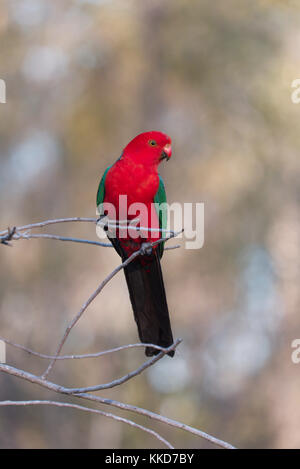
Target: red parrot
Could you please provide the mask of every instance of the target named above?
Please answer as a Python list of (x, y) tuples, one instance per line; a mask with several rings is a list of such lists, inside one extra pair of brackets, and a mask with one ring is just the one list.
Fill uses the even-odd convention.
[[(139, 223), (135, 226), (146, 227), (146, 230), (116, 230), (114, 237), (108, 229), (107, 235), (123, 261), (136, 251), (143, 247), (143, 254), (134, 259), (124, 270), (135, 320), (141, 342), (154, 344), (166, 348), (173, 344), (173, 339), (160, 261), (163, 254), (164, 242), (149, 248), (148, 244), (163, 237), (167, 219), (166, 206), (159, 209), (159, 204), (166, 203), (166, 195), (163, 181), (158, 172), (158, 166), (163, 159), (169, 160), (172, 154), (170, 137), (160, 131), (143, 132), (137, 136), (126, 146), (118, 160), (111, 166), (107, 168), (100, 182), (97, 195), (97, 205), (100, 216), (108, 213), (104, 209), (109, 203), (114, 207), (116, 223), (125, 219), (129, 221), (139, 217)], [(147, 346), (145, 352), (148, 357), (158, 354), (159, 350)], [(138, 203), (147, 209), (146, 213), (128, 209)], [(126, 208), (120, 208), (120, 196), (127, 198)], [(173, 356), (175, 351), (170, 351), (168, 355)]]

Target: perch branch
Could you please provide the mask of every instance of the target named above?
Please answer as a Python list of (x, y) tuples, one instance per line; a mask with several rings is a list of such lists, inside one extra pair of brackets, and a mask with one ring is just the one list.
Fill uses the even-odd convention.
[[(29, 233), (32, 229), (41, 228), (50, 225), (68, 222), (90, 222), (95, 224), (99, 222), (99, 218), (93, 218), (73, 217), (71, 218), (67, 218), (48, 220), (41, 222), (21, 226), (17, 227), (9, 228), (0, 232), (0, 244), (11, 246), (10, 242), (8, 241), (24, 239), (28, 240), (31, 239), (47, 239), (71, 242), (87, 244), (103, 247), (113, 247), (111, 243), (108, 243), (78, 238), (68, 237), (50, 234), (35, 234)], [(145, 230), (145, 227), (128, 227), (128, 229), (134, 229), (140, 231)], [(174, 245), (176, 246), (166, 247), (165, 250), (179, 249), (180, 245)], [(155, 231), (173, 233), (167, 230), (155, 229)], [(119, 227), (119, 224), (114, 224), (113, 228)], [(148, 227), (148, 231), (154, 231), (154, 230)], [(106, 226), (102, 222), (101, 226)]]
[(160, 351), (164, 351), (165, 349), (155, 344), (147, 343), (143, 343), (129, 344), (117, 347), (99, 352), (94, 353), (82, 354), (64, 355), (58, 356), (40, 353), (22, 345), (13, 342), (1, 336), (0, 335), (0, 340), (13, 347), (21, 350), (31, 355), (44, 359), (68, 360), (75, 359), (75, 360), (82, 359), (97, 358), (109, 354), (121, 351), (128, 349), (146, 347), (150, 347), (156, 349)]
[(0, 238), (1, 244), (3, 244), (7, 246), (11, 246), (12, 245), (8, 242), (11, 241), (13, 239), (16, 232), (16, 227), (11, 228), (13, 229), (8, 228), (5, 234)]
[[(77, 394), (72, 394), (73, 396), (95, 402), (115, 407), (127, 411), (148, 417), (152, 419), (183, 430), (196, 435), (216, 445), (226, 449), (236, 449), (231, 444), (212, 436), (200, 430), (185, 424), (139, 407), (113, 400), (103, 398), (92, 394), (84, 393)], [(22, 379), (57, 393), (66, 394), (70, 394), (70, 389), (54, 383), (40, 377), (27, 372), (5, 364), (0, 364), (0, 371)]]
[[(86, 222), (97, 223), (98, 219), (99, 218), (76, 217), (72, 217), (70, 218), (64, 218), (49, 220), (32, 224), (25, 225), (17, 227), (16, 228), (16, 232), (26, 231), (37, 228), (41, 228), (50, 225), (62, 223), (73, 222)], [(9, 228), (6, 230), (4, 230), (0, 232), (0, 236), (4, 236), (9, 234), (10, 229)]]
[[(137, 346), (145, 346), (145, 344), (133, 344), (94, 354), (64, 356), (59, 356), (62, 348), (70, 332), (88, 307), (110, 280), (121, 270), (142, 253), (142, 249), (134, 253), (105, 278), (95, 291), (84, 304), (80, 310), (70, 323), (67, 328), (59, 345), (55, 356), (46, 356), (4, 339), (6, 343), (43, 358), (52, 359), (45, 373), (41, 376), (37, 376), (24, 370), (19, 369), (6, 364), (0, 364), (0, 371), (37, 385), (54, 392), (87, 400), (98, 404), (102, 404), (144, 416), (173, 427), (187, 431), (223, 448), (230, 449), (234, 448), (231, 444), (214, 437), (198, 429), (139, 407), (113, 400), (103, 398), (93, 394), (91, 392), (114, 387), (120, 385), (136, 376), (155, 363), (170, 351), (175, 349), (181, 343), (179, 339), (167, 349), (161, 349), (158, 355), (147, 361), (138, 368), (124, 376), (109, 383), (82, 388), (70, 388), (51, 382), (46, 378), (58, 359), (94, 357)], [(80, 239), (45, 234), (41, 235), (35, 235), (28, 233), (31, 229), (38, 228), (58, 223), (73, 222), (88, 222), (97, 223), (100, 219), (75, 217), (46, 221), (5, 230), (0, 233), (0, 243), (6, 245), (11, 241), (17, 239), (43, 238), (94, 244), (107, 247), (107, 244)], [(0, 402), (0, 406), (17, 405), (51, 405), (61, 407), (69, 407), (84, 411), (96, 413), (123, 422), (140, 429), (156, 437), (168, 447), (173, 448), (171, 444), (157, 433), (132, 421), (113, 414), (75, 404), (52, 401), (4, 401)], [(152, 247), (160, 243), (167, 241), (181, 233), (169, 232), (169, 236), (148, 244)], [(173, 245), (170, 249), (177, 247)]]
[[(76, 324), (82, 316), (88, 307), (92, 302), (100, 293), (107, 283), (121, 270), (125, 267), (137, 257), (142, 253), (142, 249), (140, 249), (132, 254), (132, 255), (117, 267), (104, 279), (93, 293), (83, 305), (80, 310), (77, 314), (72, 320), (67, 327), (57, 349), (55, 356), (51, 361), (49, 365), (43, 375), (42, 374), (43, 379), (46, 379), (53, 367), (56, 361), (56, 357), (61, 354), (60, 353), (71, 331)], [(175, 237), (184, 231), (182, 229), (180, 232), (169, 234), (171, 235), (167, 238), (160, 239), (154, 242), (150, 243), (150, 246), (153, 247), (161, 243), (161, 242), (165, 242)]]
[(164, 349), (158, 354), (145, 362), (139, 367), (135, 370), (120, 378), (108, 383), (87, 387), (77, 388), (73, 388), (69, 389), (68, 394), (74, 394), (101, 391), (99, 390), (110, 389), (120, 385), (126, 382), (134, 377), (138, 375), (164, 357), (168, 352), (175, 350), (182, 341), (181, 339), (177, 339), (170, 347)]
[(153, 430), (141, 425), (136, 423), (131, 420), (118, 416), (114, 414), (96, 409), (94, 409), (76, 404), (74, 404), (56, 401), (42, 400), (29, 400), (27, 401), (0, 401), (0, 407), (9, 406), (30, 406), (43, 405), (60, 407), (67, 408), (71, 408), (104, 416), (109, 418), (129, 425), (150, 434), (156, 438), (169, 448), (174, 449), (170, 442), (165, 439), (158, 433)]

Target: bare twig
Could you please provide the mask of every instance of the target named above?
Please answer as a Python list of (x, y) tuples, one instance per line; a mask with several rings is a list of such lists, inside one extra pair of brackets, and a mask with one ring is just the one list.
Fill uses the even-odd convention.
[[(79, 394), (72, 394), (73, 396), (102, 404), (108, 405), (127, 411), (142, 415), (174, 427), (187, 431), (223, 448), (228, 449), (236, 449), (232, 445), (224, 441), (214, 437), (200, 430), (177, 421), (163, 416), (139, 407), (113, 400), (107, 399), (92, 394), (84, 393)], [(70, 388), (67, 388), (54, 383), (35, 375), (8, 365), (0, 363), (0, 371), (4, 372), (13, 376), (18, 377), (29, 382), (36, 384), (51, 391), (63, 394), (69, 394)]]
[(56, 362), (56, 358), (60, 353), (65, 342), (71, 331), (88, 307), (92, 302), (100, 293), (107, 283), (126, 265), (139, 255), (139, 252), (135, 253), (129, 258), (119, 266), (110, 273), (101, 283), (93, 293), (83, 305), (80, 310), (77, 314), (72, 320), (67, 327), (60, 343), (57, 349), (55, 358), (51, 361), (48, 367), (45, 372), (42, 376), (44, 380), (48, 375)]
[[(19, 233), (23, 231), (27, 231), (38, 228), (42, 228), (46, 226), (57, 224), (75, 222), (84, 222), (97, 224), (101, 226), (106, 224), (100, 220), (102, 219), (97, 218), (87, 217), (72, 217), (68, 218), (63, 218), (48, 220), (31, 224), (24, 225), (12, 228), (15, 232)], [(145, 230), (150, 231), (165, 232), (170, 233), (170, 231), (165, 229), (155, 228), (138, 227), (130, 226), (129, 229)], [(0, 235), (1, 237), (9, 235), (12, 231), (9, 227), (8, 229), (0, 231)], [(121, 221), (117, 223), (113, 223), (111, 222), (113, 227), (116, 228), (121, 227), (119, 228), (124, 228)], [(123, 220), (127, 223), (133, 220)]]
[(196, 435), (216, 445), (225, 449), (236, 449), (233, 445), (217, 438), (202, 431), (198, 429), (172, 419), (163, 416), (139, 407), (128, 404), (125, 404), (118, 401), (107, 399), (94, 395), (85, 393), (83, 394), (75, 394), (75, 396), (83, 398), (92, 401), (108, 405), (131, 412), (148, 417), (155, 420)]
[(177, 347), (182, 341), (181, 339), (177, 339), (170, 347), (164, 349), (158, 354), (145, 362), (139, 367), (135, 370), (122, 377), (111, 382), (88, 387), (76, 388), (71, 388), (67, 394), (76, 394), (81, 393), (94, 392), (106, 389), (110, 389), (114, 387), (118, 386), (126, 382), (136, 376), (140, 374), (148, 368), (153, 365), (167, 354), (172, 351), (176, 349)]
[[(61, 350), (67, 339), (71, 331), (76, 324), (82, 316), (88, 307), (92, 302), (100, 293), (105, 286), (116, 274), (130, 263), (143, 252), (142, 248), (134, 253), (122, 263), (111, 272), (101, 283), (89, 298), (83, 305), (80, 310), (77, 314), (72, 320), (67, 327), (60, 343), (58, 347), (56, 352), (56, 356), (60, 355)], [(182, 229), (181, 231), (176, 233), (172, 233), (169, 237), (158, 240), (149, 244), (149, 246), (153, 247), (159, 244), (175, 237), (183, 231)], [(53, 358), (48, 367), (42, 376), (44, 380), (46, 379), (53, 367), (56, 361), (56, 358)]]
[[(94, 386), (75, 388), (69, 388), (66, 394), (71, 394), (80, 393), (93, 392), (101, 390), (108, 389), (115, 387), (124, 383), (136, 376), (140, 374), (158, 361), (171, 351), (176, 349), (177, 347), (182, 341), (181, 339), (177, 339), (170, 347), (166, 348), (161, 348), (160, 353), (145, 362), (139, 367), (135, 370), (122, 377), (111, 382)], [(55, 356), (54, 359), (58, 359)]]
[(102, 220), (98, 221), (97, 225), (104, 228), (104, 227), (108, 227), (110, 229), (130, 230), (137, 231), (154, 232), (165, 233), (169, 235), (174, 234), (174, 231), (172, 230), (161, 228), (156, 227), (154, 228), (142, 226), (137, 226), (130, 223), (131, 222), (130, 220), (126, 220), (127, 224), (123, 224), (118, 221), (112, 220), (104, 221), (106, 220)]
[(142, 348), (150, 347), (156, 349), (160, 351), (164, 351), (166, 349), (155, 344), (147, 343), (143, 343), (129, 344), (117, 347), (99, 352), (94, 353), (80, 354), (66, 355), (58, 356), (40, 353), (22, 345), (13, 342), (1, 336), (0, 335), (0, 340), (13, 347), (21, 350), (29, 354), (37, 357), (43, 359), (69, 360), (73, 359), (77, 360), (82, 359), (97, 358), (109, 354), (121, 351), (128, 349), (144, 347)]
[[(57, 219), (26, 225), (5, 230), (0, 232), (0, 244), (11, 246), (10, 242), (8, 241), (24, 239), (28, 240), (31, 239), (47, 239), (79, 243), (93, 245), (103, 247), (113, 247), (111, 243), (102, 242), (79, 238), (68, 237), (50, 234), (33, 234), (29, 232), (33, 229), (42, 228), (49, 225), (67, 222), (89, 222), (96, 223), (100, 220), (96, 218), (88, 218), (72, 217), (74, 218)], [(128, 229), (139, 231), (146, 230), (146, 227), (137, 227), (129, 226)], [(173, 233), (172, 231), (160, 229), (154, 229), (148, 228), (148, 231), (156, 231), (160, 232)], [(179, 244), (171, 247), (166, 247), (165, 250), (170, 250), (180, 248)], [(114, 224), (114, 227), (120, 227), (120, 224)], [(99, 226), (106, 226), (103, 223)]]
[(165, 251), (177, 249), (181, 247), (181, 246), (177, 244), (178, 245), (168, 246), (164, 248)]
[[(134, 253), (107, 276), (84, 304), (68, 326), (54, 356), (41, 354), (33, 351), (23, 346), (4, 339), (5, 342), (17, 348), (42, 358), (46, 358), (52, 360), (43, 376), (38, 376), (6, 364), (0, 364), (0, 372), (14, 376), (54, 392), (87, 400), (99, 404), (108, 405), (126, 411), (141, 415), (177, 428), (187, 431), (223, 448), (233, 449), (233, 446), (198, 429), (139, 407), (91, 394), (93, 392), (118, 386), (133, 378), (154, 364), (179, 345), (180, 339), (169, 347), (165, 349), (152, 344), (132, 344), (93, 354), (60, 356), (60, 352), (71, 331), (91, 303), (114, 276), (136, 258), (144, 252), (142, 248)], [(57, 360), (80, 358), (93, 358), (129, 348), (150, 346), (160, 350), (158, 354), (145, 362), (135, 370), (120, 378), (107, 383), (94, 386), (69, 388), (50, 381), (46, 378)], [(31, 234), (30, 230), (58, 223), (73, 222), (88, 222), (97, 223), (100, 219), (75, 217), (47, 221), (18, 227), (0, 232), (0, 244), (8, 245), (11, 240), (40, 238), (91, 244), (110, 248), (110, 244), (75, 238), (46, 234)], [(50, 405), (60, 407), (68, 407), (98, 414), (120, 421), (142, 430), (154, 436), (169, 448), (173, 448), (171, 444), (155, 431), (122, 417), (95, 409), (75, 404), (52, 401), (30, 400), (26, 401), (0, 401), (0, 406), (14, 405), (18, 406), (35, 405)], [(147, 245), (152, 247), (169, 240), (181, 233), (175, 233), (170, 231), (168, 236)], [(173, 249), (178, 246), (173, 246), (165, 249)], [(144, 229), (137, 227), (138, 231)], [(163, 231), (158, 229), (154, 231)]]
[(107, 243), (94, 241), (85, 239), (69, 237), (62, 236), (49, 234), (28, 234), (18, 233), (13, 239), (17, 240), (20, 239), (27, 239), (25, 240), (34, 239), (49, 239), (62, 241), (80, 243), (84, 244), (88, 244), (103, 247), (112, 247), (111, 243)]
[[(10, 240), (16, 240), (23, 239), (27, 240), (34, 239), (46, 239), (62, 241), (79, 243), (93, 245), (101, 247), (109, 248), (113, 247), (111, 243), (107, 243), (90, 240), (86, 239), (69, 237), (62, 236), (50, 234), (40, 234), (22, 233), (18, 233), (13, 236)], [(169, 247), (165, 247), (165, 250), (171, 250), (180, 248), (179, 244)], [(2, 241), (3, 244), (9, 244), (3, 241)]]
[(131, 420), (121, 417), (111, 413), (75, 404), (68, 403), (56, 401), (42, 400), (29, 400), (27, 401), (0, 401), (0, 407), (9, 406), (33, 406), (40, 405), (53, 406), (67, 408), (71, 408), (100, 415), (107, 417), (120, 422), (125, 423), (131, 426), (139, 429), (145, 432), (150, 434), (156, 438), (169, 448), (174, 449), (170, 442), (165, 439), (158, 433), (153, 430), (141, 425), (136, 423)]
[[(96, 222), (100, 219), (97, 218), (77, 217), (74, 217), (70, 218), (64, 218), (49, 220), (32, 224), (25, 225), (17, 227), (16, 226), (16, 231), (18, 232), (31, 230), (32, 229), (44, 227), (50, 225), (63, 223), (72, 222), (85, 222), (98, 223)], [(0, 236), (9, 234), (10, 229), (8, 229), (0, 232)]]
[(8, 242), (12, 240), (16, 232), (16, 227), (11, 228), (13, 229), (8, 228), (5, 235), (0, 238), (0, 243), (6, 245), (6, 246), (10, 246), (12, 245)]

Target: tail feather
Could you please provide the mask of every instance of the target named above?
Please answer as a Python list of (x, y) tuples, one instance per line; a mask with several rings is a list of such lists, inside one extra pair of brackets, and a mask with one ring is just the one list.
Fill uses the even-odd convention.
[[(124, 270), (134, 314), (135, 320), (137, 324), (140, 340), (145, 343), (151, 343), (166, 348), (173, 344), (173, 337), (171, 328), (168, 308), (159, 256), (155, 250), (144, 262), (139, 258), (130, 263)], [(151, 347), (147, 347), (145, 352), (147, 356), (157, 355), (160, 351)], [(167, 355), (174, 356), (174, 351), (170, 351)]]

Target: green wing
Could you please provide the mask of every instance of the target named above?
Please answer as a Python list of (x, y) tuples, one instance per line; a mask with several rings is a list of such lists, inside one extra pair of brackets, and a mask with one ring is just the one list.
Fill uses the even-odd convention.
[[(103, 206), (105, 194), (105, 187), (106, 177), (108, 172), (113, 165), (110, 165), (105, 171), (102, 177), (98, 188), (97, 197), (97, 212), (100, 216), (104, 214), (103, 211)], [(126, 258), (126, 256), (117, 238), (110, 237), (108, 231), (107, 234), (109, 240), (110, 240), (114, 248), (115, 248), (117, 252), (122, 258), (124, 261)]]
[(101, 205), (102, 205), (104, 201), (105, 191), (105, 182), (106, 176), (111, 166), (109, 166), (105, 171), (103, 175), (99, 184), (97, 195), (97, 200), (96, 200), (98, 212), (99, 212), (99, 216), (102, 215), (102, 211), (101, 213), (102, 208)]
[[(154, 198), (155, 207), (159, 218), (159, 228), (162, 229), (167, 229), (168, 211), (166, 203), (167, 201), (164, 183), (162, 178), (163, 177), (159, 176), (159, 186)], [(164, 242), (159, 244), (159, 251), (160, 257), (162, 257), (164, 249)], [(165, 237), (167, 233), (163, 232), (162, 231), (161, 236), (161, 237)]]
[[(99, 214), (99, 215), (103, 214), (100, 212), (101, 208), (100, 205), (103, 204), (105, 195), (105, 184), (106, 176), (108, 172), (113, 165), (110, 165), (105, 171), (103, 175), (99, 184), (97, 195), (97, 199), (96, 204), (97, 202), (97, 208), (100, 213)], [(123, 154), (123, 152), (120, 157), (116, 160), (118, 161), (122, 158)]]

